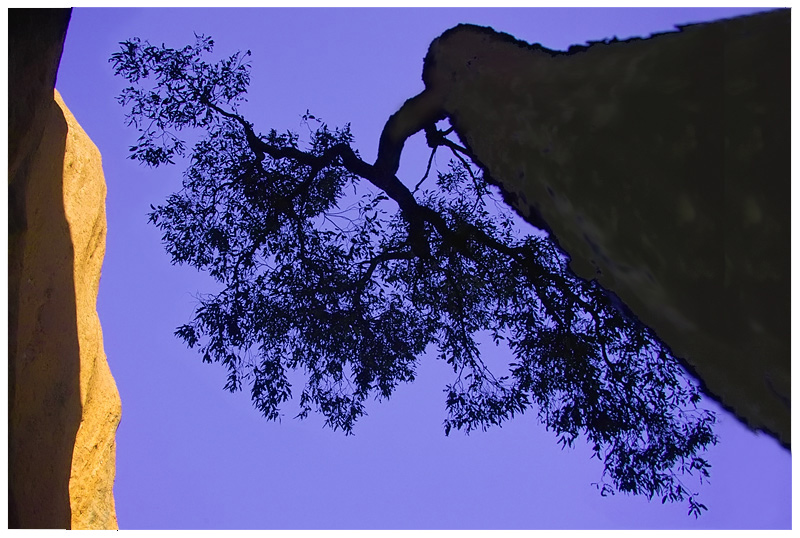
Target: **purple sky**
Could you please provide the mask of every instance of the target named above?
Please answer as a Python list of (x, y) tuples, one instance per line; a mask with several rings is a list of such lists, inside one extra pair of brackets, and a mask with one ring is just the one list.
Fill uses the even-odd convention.
[[(432, 357), (423, 357), (415, 384), (399, 387), (391, 401), (371, 404), (350, 438), (322, 426), (322, 419), (294, 420), (296, 405), (287, 405), (282, 423), (266, 422), (252, 406), (247, 391), (233, 395), (222, 390), (226, 378), (222, 365), (203, 365), (196, 351), (188, 350), (173, 334), (174, 328), (191, 320), (197, 292), (211, 291), (210, 279), (192, 269), (172, 266), (146, 213), (180, 187), (182, 167), (149, 170), (125, 158), (135, 133), (123, 126), (123, 112), (115, 100), (125, 81), (114, 78), (107, 60), (122, 40), (136, 36), (177, 48), (193, 41), (193, 31), (214, 37), (220, 55), (251, 48), (253, 69), (246, 115), (262, 133), (270, 128), (301, 130), (300, 115), (308, 109), (334, 126), (349, 122), (364, 160), (373, 161), (383, 123), (405, 100), (422, 90), (422, 60), (432, 39), (460, 22), (484, 25), (554, 49), (617, 35), (621, 39), (671, 29), (674, 24), (705, 21), (751, 12), (758, 9), (234, 9), (74, 9), (56, 84), (65, 101), (101, 152), (107, 185), (108, 242), (98, 304), (107, 356), (121, 395), (124, 414), (117, 435), (116, 509), (121, 529), (226, 528), (450, 528), (499, 529), (574, 528), (791, 528), (791, 456), (769, 437), (752, 434), (722, 410), (719, 416), (719, 445), (710, 450), (711, 482), (700, 487), (700, 500), (710, 509), (697, 520), (686, 515), (687, 503), (667, 504), (630, 496), (601, 497), (591, 483), (599, 480), (603, 468), (584, 445), (564, 452), (531, 412), (489, 432), (443, 434), (444, 388), (452, 372)], [(428, 158), (424, 139), (419, 134), (406, 145), (399, 178), (421, 178)]]

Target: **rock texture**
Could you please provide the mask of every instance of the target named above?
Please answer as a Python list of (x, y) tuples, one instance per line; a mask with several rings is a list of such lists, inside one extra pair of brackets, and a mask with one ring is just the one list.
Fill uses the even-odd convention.
[(105, 188), (99, 153), (62, 104), (54, 98), (55, 77), (70, 14), (69, 10), (9, 9), (9, 515), (9, 528), (117, 528), (112, 493), (114, 474), (114, 436), (120, 416), (120, 400), (103, 353), (101, 332), (95, 306), (105, 243)]
[(711, 394), (752, 428), (767, 431), (788, 447), (790, 438), (790, 13), (789, 9), (693, 26), (645, 39), (599, 42), (563, 53), (528, 44), (488, 28), (460, 24), (433, 41), (424, 65), (425, 92), (407, 102), (388, 124), (382, 137), (382, 147), (401, 147), (404, 138), (439, 118), (448, 117), (460, 138), (516, 210), (531, 223), (549, 231), (571, 258), (570, 268), (583, 279), (594, 279), (617, 296), (680, 357)]
[(62, 111), (68, 127), (63, 168), (63, 196), (65, 212), (73, 245), (73, 265), (77, 319), (77, 333), (80, 352), (80, 399), (82, 414), (74, 445), (69, 487), (72, 529), (116, 529), (117, 525), (113, 494), (115, 470), (115, 433), (121, 417), (121, 405), (118, 392), (104, 353), (101, 327), (96, 305), (102, 264), (105, 252), (106, 226), (105, 204), (106, 190), (99, 151), (80, 126), (56, 92), (56, 101)]

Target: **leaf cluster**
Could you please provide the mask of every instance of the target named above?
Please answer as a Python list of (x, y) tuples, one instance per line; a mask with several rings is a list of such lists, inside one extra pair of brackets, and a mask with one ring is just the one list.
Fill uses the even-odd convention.
[[(120, 50), (112, 55), (109, 61), (113, 64), (115, 74), (123, 77), (132, 84), (121, 92), (117, 101), (124, 107), (130, 107), (126, 117), (126, 125), (135, 127), (140, 134), (136, 144), (130, 147), (131, 158), (152, 166), (173, 163), (173, 155), (185, 155), (185, 143), (176, 133), (187, 128), (207, 128), (215, 124), (216, 116), (207, 105), (211, 103), (225, 103), (234, 109), (245, 100), (245, 95), (250, 79), (250, 64), (244, 60), (251, 55), (249, 50), (244, 53), (238, 52), (224, 60), (211, 64), (203, 60), (204, 54), (213, 52), (214, 42), (210, 37), (195, 34), (195, 44), (176, 49), (153, 45), (136, 37), (121, 43)], [(145, 90), (139, 83), (143, 80), (154, 83)]]

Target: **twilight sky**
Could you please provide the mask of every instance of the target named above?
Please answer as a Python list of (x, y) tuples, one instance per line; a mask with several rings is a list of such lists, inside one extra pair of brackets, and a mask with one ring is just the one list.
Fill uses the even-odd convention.
[[(476, 9), (472, 8), (394, 9), (235, 9), (75, 8), (72, 15), (56, 85), (66, 104), (101, 151), (107, 185), (108, 239), (98, 304), (107, 357), (122, 397), (123, 415), (117, 435), (116, 509), (121, 529), (396, 528), (400, 529), (703, 528), (791, 528), (791, 455), (769, 437), (753, 434), (719, 409), (719, 444), (708, 452), (712, 481), (699, 487), (699, 499), (710, 509), (697, 520), (688, 516), (686, 503), (668, 504), (630, 496), (601, 497), (591, 483), (600, 480), (602, 466), (584, 445), (564, 452), (531, 412), (489, 432), (443, 434), (444, 388), (452, 372), (432, 356), (422, 357), (416, 383), (399, 387), (390, 401), (370, 404), (351, 438), (323, 427), (319, 416), (295, 421), (296, 406), (287, 405), (282, 423), (267, 422), (251, 405), (248, 390), (234, 395), (222, 390), (226, 378), (222, 365), (204, 365), (196, 351), (187, 349), (172, 333), (191, 318), (198, 293), (211, 291), (210, 279), (190, 268), (172, 266), (155, 227), (147, 223), (147, 211), (181, 186), (182, 166), (150, 170), (126, 159), (135, 131), (124, 127), (122, 108), (114, 101), (125, 81), (114, 77), (107, 60), (123, 40), (136, 36), (176, 48), (193, 42), (193, 32), (213, 36), (219, 56), (250, 48), (253, 70), (246, 115), (258, 130), (302, 130), (300, 115), (309, 109), (332, 126), (351, 122), (357, 146), (365, 160), (373, 162), (383, 123), (405, 100), (422, 90), (422, 60), (432, 39), (459, 22), (485, 25), (555, 50), (616, 35), (619, 39), (670, 30), (676, 24), (705, 21), (748, 13), (759, 9)], [(422, 177), (429, 152), (419, 134), (407, 143), (398, 177), (405, 179)]]

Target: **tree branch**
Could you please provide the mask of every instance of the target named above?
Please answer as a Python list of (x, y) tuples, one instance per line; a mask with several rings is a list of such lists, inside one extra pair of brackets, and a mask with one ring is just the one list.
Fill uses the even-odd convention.
[(357, 290), (353, 300), (354, 306), (360, 305), (361, 296), (366, 285), (371, 280), (372, 275), (379, 265), (387, 261), (393, 260), (412, 259), (417, 256), (411, 251), (385, 251), (370, 260), (369, 265), (363, 276), (351, 286)]
[[(274, 159), (290, 159), (319, 171), (328, 166), (338, 157), (349, 172), (367, 180), (397, 203), (410, 228), (409, 239), (414, 254), (424, 258), (431, 256), (424, 224), (430, 224), (445, 241), (457, 247), (471, 240), (507, 256), (522, 266), (534, 285), (537, 295), (557, 323), (562, 326), (563, 322), (552, 302), (540, 290), (541, 279), (546, 278), (552, 282), (529, 257), (525, 247), (514, 247), (499, 241), (471, 223), (465, 223), (458, 229), (451, 229), (441, 214), (430, 208), (419, 204), (409, 189), (385, 165), (388, 154), (401, 151), (402, 147), (390, 147), (387, 137), (382, 136), (378, 159), (375, 165), (371, 165), (359, 158), (348, 144), (338, 144), (327, 149), (322, 155), (316, 156), (293, 147), (279, 147), (266, 143), (253, 132), (252, 125), (239, 115), (224, 110), (211, 102), (204, 103), (222, 115), (239, 123), (245, 131), (248, 144), (257, 157), (267, 155)], [(384, 133), (392, 130), (387, 126), (398, 117), (399, 111), (387, 123)], [(571, 298), (583, 305), (589, 306), (574, 294), (570, 292)], [(452, 143), (451, 149), (455, 147), (469, 155), (466, 149)], [(412, 128), (406, 126), (405, 134)], [(422, 126), (416, 132), (426, 127)]]

